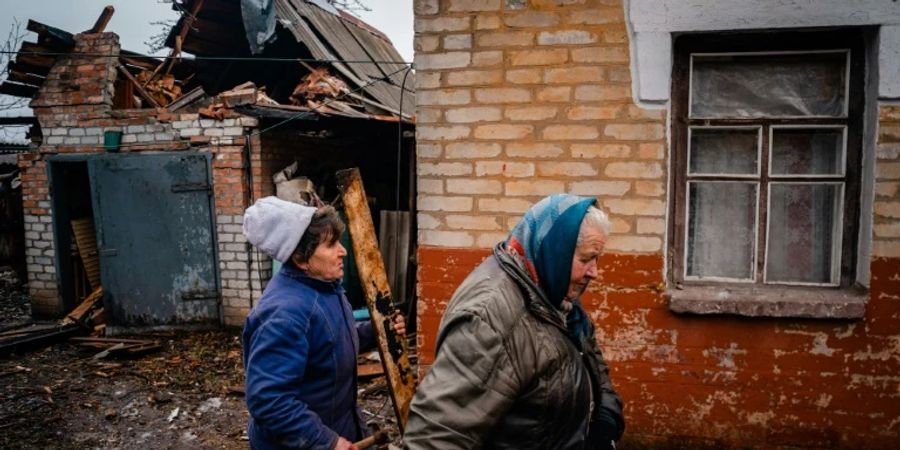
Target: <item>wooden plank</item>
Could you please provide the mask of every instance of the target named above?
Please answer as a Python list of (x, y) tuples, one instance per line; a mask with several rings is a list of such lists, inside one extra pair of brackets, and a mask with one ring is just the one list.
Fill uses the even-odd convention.
[(114, 7), (111, 5), (107, 5), (103, 10), (95, 23), (91, 29), (85, 31), (85, 33), (92, 34), (99, 33), (103, 32), (111, 19), (115, 11)]
[(100, 287), (100, 274), (99, 259), (94, 222), (91, 218), (73, 219), (71, 225), (78, 250), (80, 256), (89, 280), (91, 289), (95, 290)]
[(16, 71), (18, 72), (36, 75), (44, 77), (49, 73), (50, 67), (28, 65), (17, 61), (12, 61), (7, 66), (10, 71)]
[(83, 324), (89, 315), (91, 310), (99, 303), (102, 301), (102, 288), (98, 286), (88, 297), (62, 320), (62, 324), (76, 323)]
[(38, 123), (37, 118), (35, 117), (0, 117), (0, 125), (34, 125)]
[(38, 332), (13, 340), (0, 343), (0, 357), (4, 357), (12, 353), (18, 353), (43, 347), (68, 338), (77, 334), (85, 332), (79, 325), (70, 324), (55, 327), (55, 329)]
[(378, 343), (378, 347), (392, 400), (398, 424), (402, 432), (408, 416), (409, 405), (416, 388), (416, 375), (410, 364), (408, 346), (406, 340), (397, 335), (393, 328), (393, 319), (399, 312), (394, 305), (383, 263), (377, 244), (373, 223), (359, 171), (355, 168), (336, 172), (348, 221), (348, 228), (352, 238), (354, 255)]
[(192, 103), (197, 100), (206, 96), (206, 94), (202, 87), (203, 86), (198, 86), (189, 92), (183, 95), (165, 107), (169, 110), (173, 112)]
[(45, 78), (40, 76), (28, 73), (19, 72), (14, 70), (9, 70), (7, 79), (16, 82), (29, 85), (37, 86), (41, 86), (45, 82)]
[(20, 63), (34, 66), (47, 67), (51, 67), (55, 64), (56, 56), (47, 56), (19, 51), (16, 56), (16, 60)]
[(126, 68), (119, 64), (117, 64), (117, 69), (129, 80), (133, 83), (135, 89), (139, 94), (143, 98), (149, 102), (151, 106), (155, 108), (159, 108), (160, 106), (158, 102), (149, 94)]
[(40, 43), (34, 43), (25, 41), (21, 45), (19, 51), (26, 53), (68, 53), (71, 49), (61, 45), (52, 43), (48, 45)]
[(108, 347), (119, 343), (130, 344), (138, 344), (142, 345), (156, 342), (156, 341), (136, 339), (132, 339), (109, 337), (74, 337), (69, 339), (69, 342), (80, 345), (104, 345)]
[(378, 363), (371, 363), (369, 364), (358, 365), (357, 372), (357, 377), (364, 378), (383, 375), (384, 373), (382, 365)]
[(55, 42), (70, 48), (74, 46), (75, 42), (72, 33), (34, 21), (30, 19), (27, 23), (26, 29), (38, 34), (41, 42)]
[(28, 98), (32, 98), (38, 90), (38, 87), (6, 81), (0, 85), (0, 94), (4, 94), (14, 96)]

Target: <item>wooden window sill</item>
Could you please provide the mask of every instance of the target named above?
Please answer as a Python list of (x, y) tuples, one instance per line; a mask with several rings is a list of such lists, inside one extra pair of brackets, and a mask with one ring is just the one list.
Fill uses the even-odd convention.
[(751, 317), (782, 317), (828, 319), (862, 319), (865, 315), (865, 307), (869, 296), (867, 290), (861, 287), (843, 288), (826, 288), (783, 286), (707, 286), (686, 286), (679, 288), (670, 288), (665, 293), (670, 310), (676, 313), (701, 314), (727, 314)]

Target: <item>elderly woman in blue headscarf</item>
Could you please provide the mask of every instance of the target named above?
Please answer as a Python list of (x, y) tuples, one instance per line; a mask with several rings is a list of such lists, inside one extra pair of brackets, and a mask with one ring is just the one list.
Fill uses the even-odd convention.
[(621, 400), (611, 385), (607, 368), (594, 337), (594, 328), (578, 300), (590, 282), (598, 276), (598, 263), (610, 226), (609, 218), (594, 204), (596, 199), (560, 194), (547, 197), (530, 208), (505, 241), (498, 244), (490, 257), (477, 267), (455, 291), (442, 320), (436, 344), (436, 358), (412, 400), (403, 443), (409, 449), (612, 449), (624, 430)]

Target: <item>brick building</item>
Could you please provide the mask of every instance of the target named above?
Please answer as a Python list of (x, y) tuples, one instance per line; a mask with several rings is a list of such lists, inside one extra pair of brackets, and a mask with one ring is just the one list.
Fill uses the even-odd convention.
[[(335, 170), (359, 167), (375, 210), (410, 210), (413, 92), (400, 96), (401, 79), (411, 87), (415, 76), (403, 77), (401, 59), (387, 39), (363, 23), (304, 2), (280, 13), (315, 16), (321, 26), (359, 37), (380, 60), (394, 59), (389, 76), (376, 63), (360, 64), (363, 46), (348, 49), (337, 46), (311, 56), (309, 47), (323, 48), (320, 35), (293, 36), (289, 26), (280, 22), (259, 61), (252, 61), (244, 33), (239, 2), (213, 1), (188, 3), (191, 13), (172, 30), (183, 49), (199, 56), (224, 56), (206, 39), (213, 31), (240, 63), (213, 58), (209, 62), (188, 60), (160, 68), (161, 61), (120, 49), (115, 32), (73, 34), (31, 21), (28, 29), (38, 33), (37, 43), (25, 42), (14, 64), (19, 75), (4, 82), (2, 91), (28, 97), (39, 126), (32, 128), (32, 151), (19, 155), (23, 195), (28, 286), (35, 315), (57, 316), (69, 311), (101, 283), (108, 325), (120, 328), (195, 325), (241, 325), (271, 275), (272, 261), (247, 243), (242, 233), (243, 211), (258, 198), (276, 194), (272, 177), (294, 161), (328, 202), (337, 197)], [(157, 107), (146, 107), (152, 98), (134, 77), (170, 72), (183, 81), (183, 96)], [(299, 90), (315, 76), (320, 84), (344, 85), (344, 90), (330, 97)], [(289, 103), (289, 97), (314, 99), (308, 104)], [(356, 61), (357, 65), (337, 67), (340, 59)], [(304, 67), (291, 58), (303, 58)]]
[(598, 280), (583, 299), (626, 407), (628, 442), (687, 448), (735, 446), (763, 447), (894, 448), (900, 437), (900, 110), (900, 8), (892, 2), (707, 1), (647, 0), (416, 0), (418, 231), (418, 352), (422, 372), (434, 358), (434, 342), (443, 310), (457, 285), (506, 235), (527, 208), (547, 193), (566, 192), (597, 197), (614, 222)]

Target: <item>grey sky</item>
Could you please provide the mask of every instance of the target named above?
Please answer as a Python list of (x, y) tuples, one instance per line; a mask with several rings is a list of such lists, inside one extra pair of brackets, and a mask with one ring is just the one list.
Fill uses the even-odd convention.
[[(150, 23), (170, 19), (177, 19), (179, 15), (171, 9), (171, 3), (156, 0), (0, 0), (0, 8), (4, 13), (0, 21), (0, 39), (5, 39), (14, 21), (19, 20), (23, 32), (29, 19), (75, 33), (90, 29), (106, 5), (112, 5), (116, 11), (106, 29), (119, 35), (122, 48), (143, 53), (149, 50), (145, 43), (151, 36), (160, 32), (162, 28)], [(406, 61), (413, 61), (413, 19), (412, 0), (364, 0), (373, 11), (356, 13), (365, 21), (386, 34)], [(29, 111), (5, 111), (2, 115), (28, 115)], [(36, 34), (28, 32), (25, 40), (34, 41)]]
[[(13, 20), (19, 20), (24, 28), (28, 18), (75, 33), (90, 28), (106, 5), (112, 5), (117, 10), (106, 29), (119, 34), (123, 48), (144, 53), (148, 48), (143, 44), (152, 35), (159, 32), (160, 27), (151, 25), (151, 22), (177, 18), (177, 13), (171, 10), (171, 3), (155, 0), (0, 0), (5, 17), (0, 20), (0, 36), (6, 37)], [(366, 0), (365, 3), (373, 10), (369, 12), (358, 12), (362, 19), (385, 33), (391, 40), (405, 60), (412, 61), (413, 53), (413, 21), (412, 0)]]

